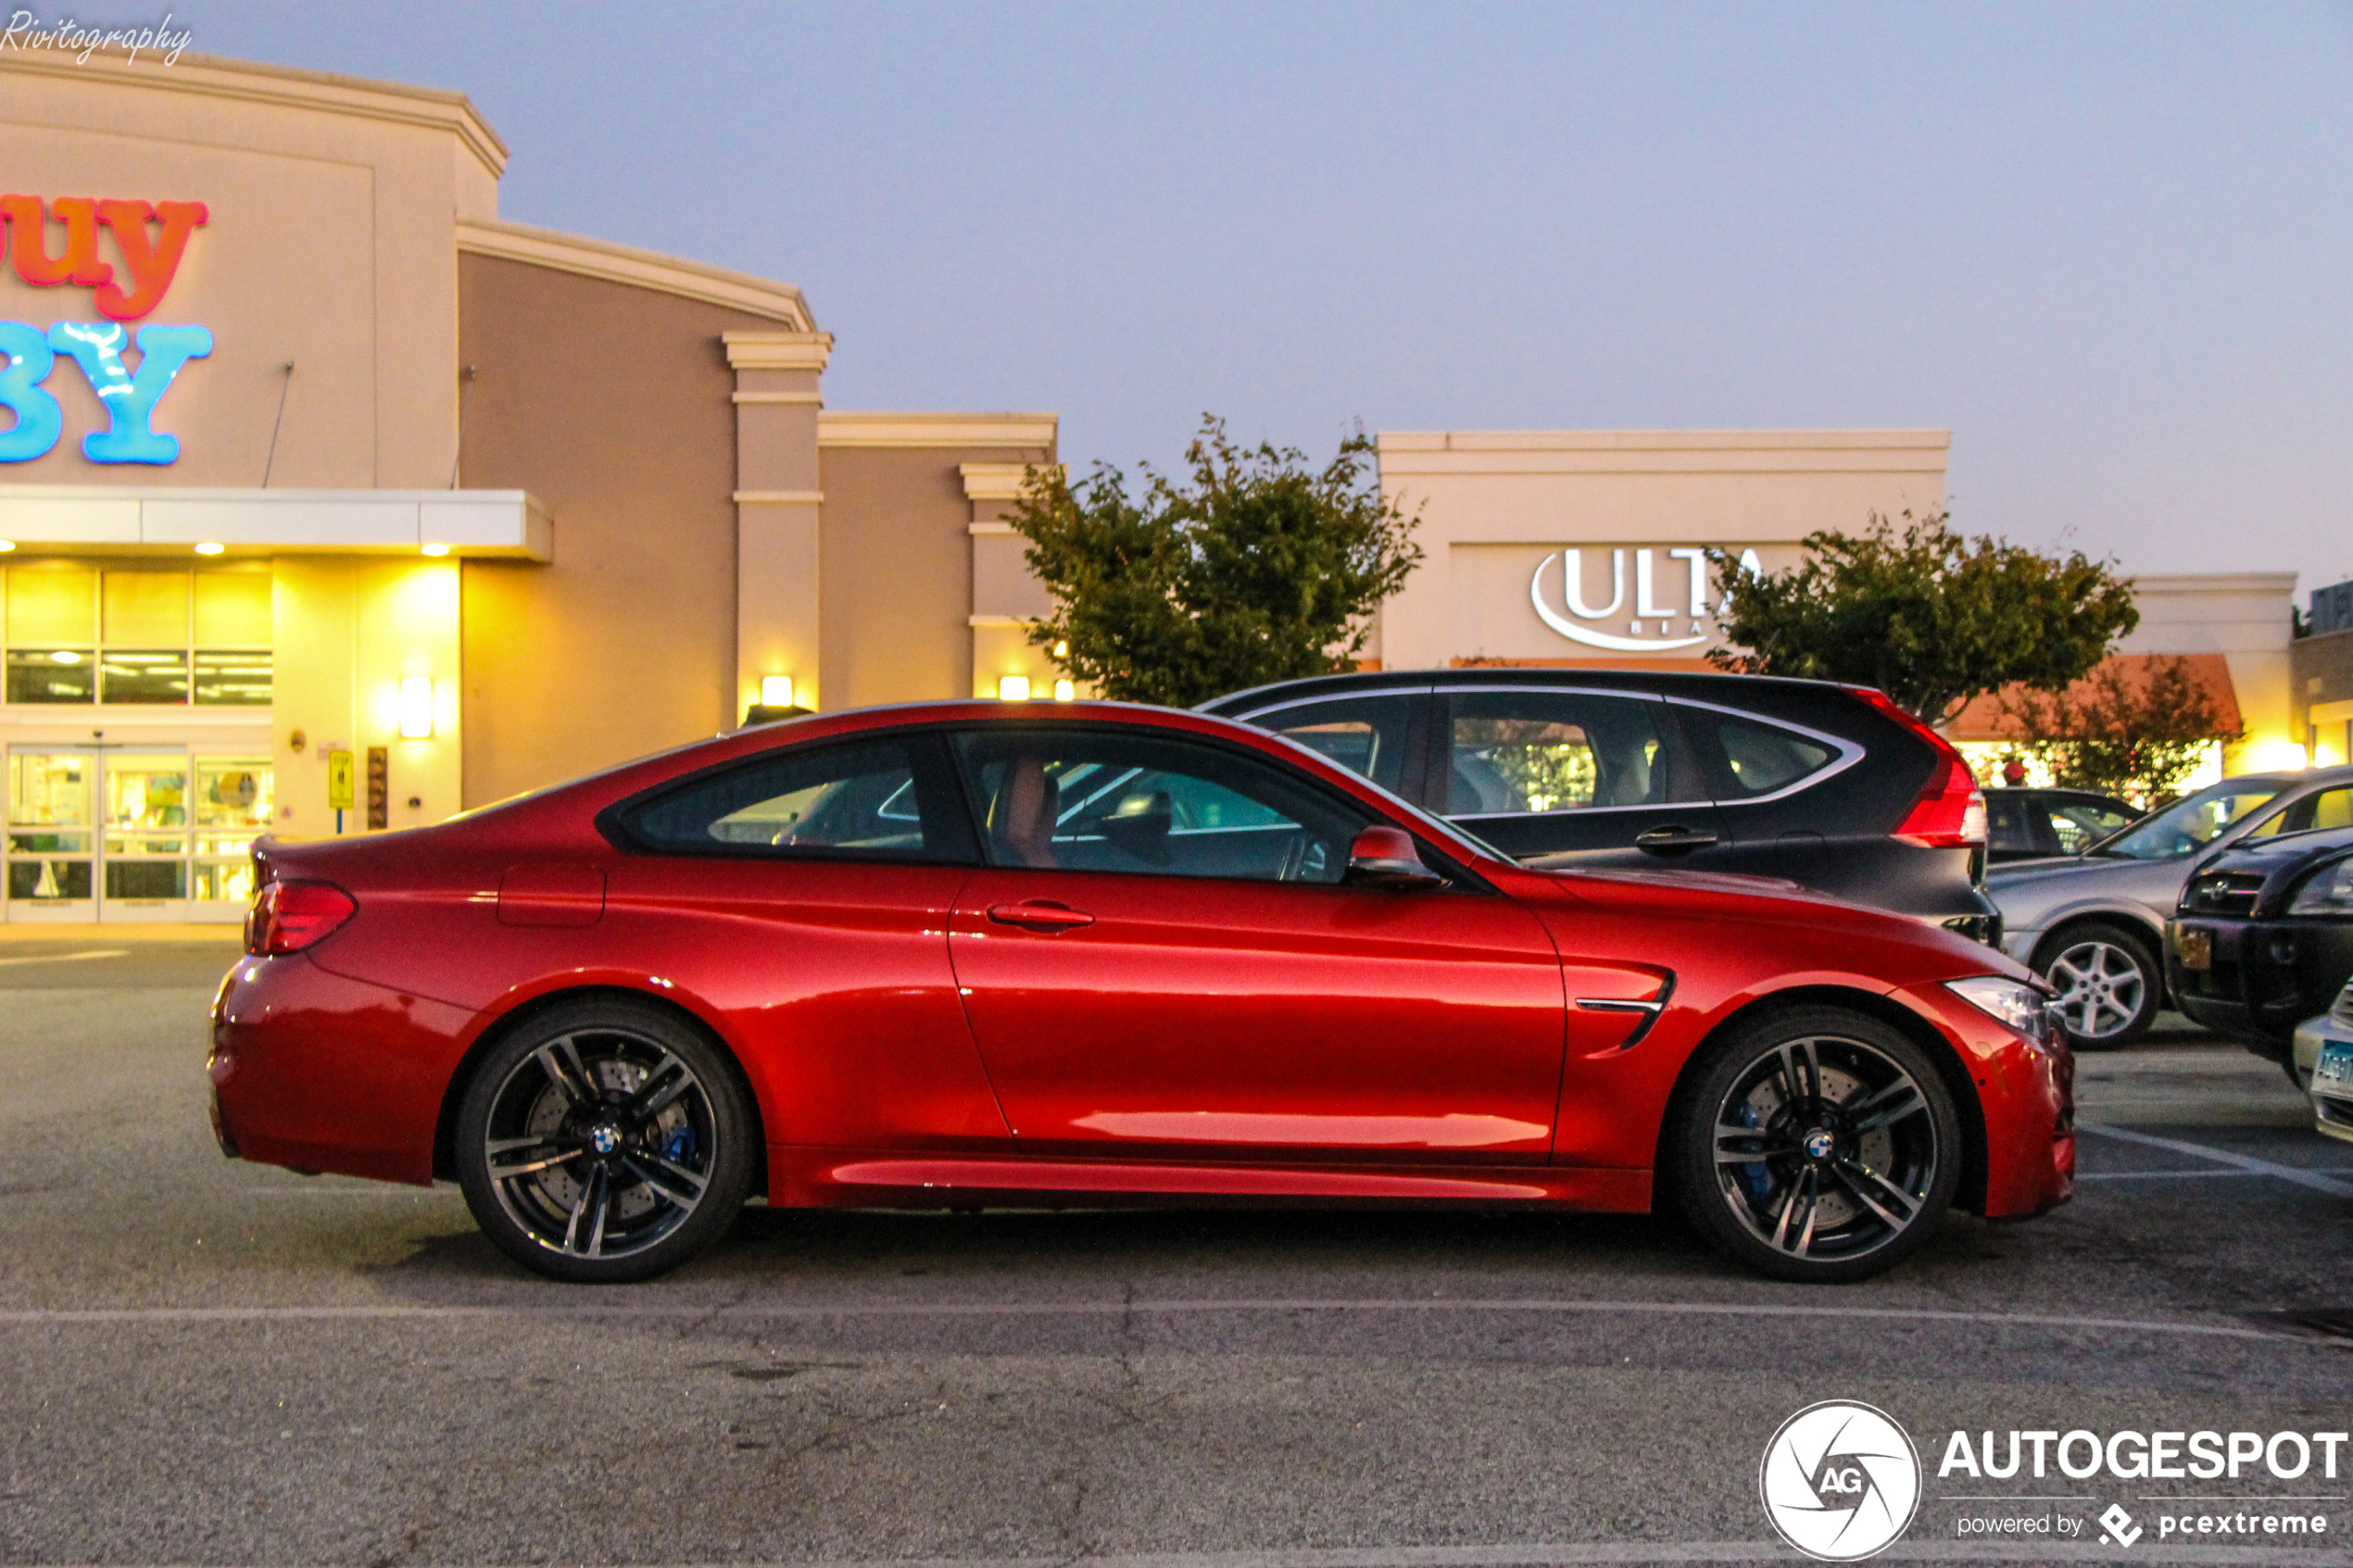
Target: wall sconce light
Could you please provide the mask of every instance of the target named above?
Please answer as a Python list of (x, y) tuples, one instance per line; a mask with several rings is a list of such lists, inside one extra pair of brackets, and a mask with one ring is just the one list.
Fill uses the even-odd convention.
[(1000, 677), (998, 685), (998, 696), (1001, 701), (1027, 701), (1031, 696), (1031, 681), (1026, 675), (1008, 675)]
[(1075, 684), (1066, 678), (1055, 681), (1053, 691), (1054, 699), (1060, 703), (1074, 700), (1076, 693)]
[(18, 546), (13, 540), (0, 540), (0, 554), (14, 552)]
[(434, 683), (429, 676), (409, 676), (401, 678), (399, 685), (399, 734), (404, 738), (430, 738), (434, 734)]
[(424, 543), (421, 546), (422, 554), (429, 558), (442, 558), (450, 555), (450, 547), (447, 543)]
[(760, 701), (762, 706), (774, 708), (786, 708), (794, 706), (794, 679), (788, 675), (769, 675), (761, 677)]
[(203, 542), (194, 546), (194, 552), (199, 556), (216, 557), (224, 553), (225, 546), (217, 542)]

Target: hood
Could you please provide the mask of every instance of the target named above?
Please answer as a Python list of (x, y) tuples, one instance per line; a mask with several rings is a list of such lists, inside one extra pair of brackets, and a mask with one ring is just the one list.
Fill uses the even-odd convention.
[[(2103, 858), (2085, 855), (2001, 863), (1988, 868), (1984, 878), (1987, 892), (1997, 895), (2001, 890), (2061, 879), (2096, 878), (2104, 874), (2122, 876), (2144, 871), (2153, 862), (2120, 857)], [(2185, 870), (2190, 860), (2186, 858), (2181, 863)]]
[[(1631, 916), (1688, 920), (1719, 928), (1735, 924), (1770, 926), (1804, 934), (1805, 940), (1872, 966), (1893, 962), (1895, 969), (1932, 977), (1996, 973), (2041, 986), (2032, 972), (1998, 950), (1931, 923), (1835, 897), (1775, 879), (1732, 874), (1521, 866), (1518, 870), (1566, 902)], [(1894, 949), (1908, 950), (1910, 960), (1894, 959)]]
[(2199, 866), (2201, 872), (2238, 872), (2270, 873), (2290, 869), (2353, 848), (2353, 829), (2327, 829), (2279, 835), (2235, 845)]

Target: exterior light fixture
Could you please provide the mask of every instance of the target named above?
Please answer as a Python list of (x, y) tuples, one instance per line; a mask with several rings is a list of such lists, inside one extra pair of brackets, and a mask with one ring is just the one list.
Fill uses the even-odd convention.
[(794, 707), (794, 679), (788, 675), (768, 675), (761, 678), (760, 701), (762, 706), (774, 708)]
[(430, 558), (440, 558), (448, 556), (451, 548), (447, 543), (426, 543), (421, 546), (422, 554)]
[(1069, 645), (1066, 639), (1055, 642), (1052, 651), (1052, 656), (1058, 659), (1067, 658), (1069, 651)]
[(0, 555), (15, 551), (17, 547), (16, 542), (9, 540), (0, 539)]
[(998, 696), (1001, 701), (1027, 701), (1031, 696), (1031, 682), (1026, 675), (1008, 675), (1000, 677), (998, 685)]
[(434, 733), (434, 683), (429, 676), (408, 676), (401, 679), (399, 685), (399, 733), (402, 737), (414, 739), (430, 738)]
[(225, 546), (218, 542), (202, 542), (194, 546), (195, 554), (207, 557), (216, 557), (224, 553)]
[(1063, 702), (1074, 700), (1076, 694), (1075, 683), (1066, 678), (1056, 680), (1054, 686), (1054, 700)]

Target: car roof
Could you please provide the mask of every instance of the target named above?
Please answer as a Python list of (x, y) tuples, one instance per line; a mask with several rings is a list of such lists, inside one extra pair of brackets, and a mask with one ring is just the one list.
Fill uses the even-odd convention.
[(1863, 688), (1835, 682), (1679, 669), (1645, 670), (1632, 664), (1603, 667), (1536, 667), (1504, 666), (1359, 671), (1278, 682), (1227, 694), (1195, 706), (1194, 712), (1255, 710), (1266, 697), (1295, 699), (1363, 691), (1489, 685), (1679, 689), (1690, 692), (1753, 690), (1762, 686), (1814, 693), (1854, 694)]

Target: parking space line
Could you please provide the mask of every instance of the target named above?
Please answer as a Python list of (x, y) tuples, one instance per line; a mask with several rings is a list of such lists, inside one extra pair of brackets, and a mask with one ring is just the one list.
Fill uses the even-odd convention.
[(2013, 1313), (1931, 1309), (1804, 1306), (1755, 1303), (1417, 1298), (1357, 1299), (1272, 1298), (1000, 1302), (750, 1303), (612, 1306), (581, 1304), (291, 1306), (0, 1310), (0, 1327), (251, 1323), (524, 1320), (750, 1322), (1020, 1317), (1190, 1316), (1214, 1314), (1444, 1313), (1754, 1318), (1808, 1321), (1850, 1320), (2204, 1337), (2342, 1347), (2303, 1336), (2237, 1325), (2044, 1313)]
[(2193, 1156), (2341, 1198), (2353, 1198), (2353, 1183), (2339, 1181), (2315, 1172), (2266, 1160), (2225, 1149), (2140, 1133), (2104, 1124), (2079, 1123), (2077, 1129), (2112, 1139)]
[(0, 959), (0, 966), (7, 966), (67, 962), (82, 960), (116, 958), (129, 956), (129, 949), (107, 949), (103, 950), (90, 950), (69, 953)]

